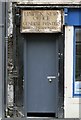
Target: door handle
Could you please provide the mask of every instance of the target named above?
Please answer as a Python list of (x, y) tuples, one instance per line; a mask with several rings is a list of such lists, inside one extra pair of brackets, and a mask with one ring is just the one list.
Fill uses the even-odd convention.
[(47, 76), (48, 81), (51, 83), (53, 80), (54, 79), (56, 79), (56, 76)]
[(47, 76), (47, 79), (56, 79), (56, 76)]

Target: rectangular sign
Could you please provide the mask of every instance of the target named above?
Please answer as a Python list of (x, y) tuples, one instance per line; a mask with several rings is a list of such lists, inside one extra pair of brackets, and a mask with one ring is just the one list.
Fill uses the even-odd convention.
[(60, 10), (22, 10), (21, 13), (21, 17), (22, 15), (21, 20), (21, 33), (30, 33), (34, 32), (35, 33), (40, 33), (38, 32), (43, 33), (50, 33), (57, 32), (61, 32), (62, 28), (62, 11)]

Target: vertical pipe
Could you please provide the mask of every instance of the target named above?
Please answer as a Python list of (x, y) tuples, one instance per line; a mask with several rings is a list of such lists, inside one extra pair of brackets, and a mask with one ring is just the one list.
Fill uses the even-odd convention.
[(6, 2), (2, 2), (2, 118), (6, 117), (5, 116), (4, 112), (5, 108), (4, 101), (5, 100), (4, 95), (4, 90), (5, 86), (4, 88), (5, 78), (5, 71), (6, 73), (4, 66), (5, 68), (5, 56), (6, 58), (5, 53), (5, 42), (6, 28), (6, 21), (5, 23), (6, 16), (5, 12), (6, 8), (5, 5), (6, 7)]
[(4, 52), (5, 40), (5, 2), (0, 2), (0, 119), (4, 118), (4, 74), (5, 76), (4, 72), (5, 74), (4, 69), (5, 71), (4, 66), (4, 56), (5, 50)]
[(8, 4), (9, 3), (5, 2), (5, 42), (6, 46), (5, 44), (6, 50), (6, 103), (5, 110), (6, 108), (6, 113), (7, 115), (8, 105), (8, 72), (7, 68), (8, 64)]
[(2, 78), (3, 80), (2, 71), (3, 66), (2, 63), (2, 57), (3, 59), (2, 52), (3, 52), (2, 49), (2, 2), (0, 2), (0, 120), (2, 117), (2, 91), (3, 93), (2, 88), (3, 90), (2, 85)]

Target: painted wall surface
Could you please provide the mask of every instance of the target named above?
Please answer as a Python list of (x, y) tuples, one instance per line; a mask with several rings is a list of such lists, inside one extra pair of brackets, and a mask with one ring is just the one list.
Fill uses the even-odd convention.
[(66, 26), (65, 29), (65, 69), (64, 67), (65, 71), (65, 91), (64, 106), (64, 117), (67, 118), (81, 118), (81, 110), (80, 112), (81, 104), (81, 98), (77, 97), (73, 97), (73, 35), (74, 37), (73, 32), (74, 31), (73, 26)]

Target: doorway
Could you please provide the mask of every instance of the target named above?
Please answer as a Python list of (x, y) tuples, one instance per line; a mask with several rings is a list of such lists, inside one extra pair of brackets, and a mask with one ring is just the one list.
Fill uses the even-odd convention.
[(46, 116), (47, 118), (47, 115), (51, 117), (53, 116), (53, 117), (57, 115), (58, 101), (58, 41), (59, 39), (58, 34), (52, 34), (48, 33), (50, 34), (37, 33), (33, 34), (34, 33), (30, 34), (25, 34), (24, 37), (24, 71), (25, 89), (25, 103), (26, 111), (29, 116), (35, 115), (36, 116)]

